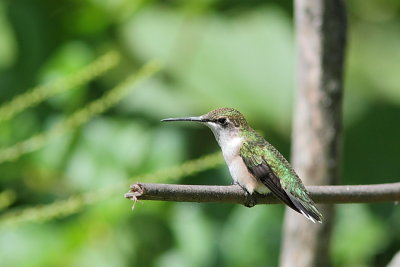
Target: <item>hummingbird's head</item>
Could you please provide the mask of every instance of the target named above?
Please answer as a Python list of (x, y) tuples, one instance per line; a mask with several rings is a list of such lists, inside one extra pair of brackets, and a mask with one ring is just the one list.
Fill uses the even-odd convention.
[(247, 122), (242, 114), (238, 111), (232, 108), (220, 108), (211, 111), (201, 116), (195, 117), (171, 118), (161, 120), (164, 121), (193, 121), (202, 123), (207, 125), (213, 132), (218, 141), (219, 141), (221, 137), (235, 136), (239, 134), (239, 130), (243, 128), (247, 128), (248, 126)]
[(222, 128), (229, 128), (233, 129), (236, 128), (247, 127), (247, 122), (242, 114), (238, 111), (232, 108), (220, 108), (211, 111), (208, 113), (202, 116), (201, 117), (211, 123), (218, 125)]

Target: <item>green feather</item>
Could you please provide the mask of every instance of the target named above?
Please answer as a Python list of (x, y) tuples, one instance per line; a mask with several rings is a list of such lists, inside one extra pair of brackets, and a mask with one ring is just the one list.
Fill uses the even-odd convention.
[[(282, 154), (263, 138), (250, 128), (245, 131), (242, 131), (242, 135), (245, 139), (240, 150), (240, 154), (244, 161), (250, 171), (254, 171), (256, 167), (265, 164), (273, 173), (273, 179), (278, 178), (279, 182), (275, 181), (275, 183), (265, 183), (269, 187), (276, 187), (275, 190), (270, 190), (274, 193), (287, 204), (296, 210), (302, 213), (306, 213), (305, 215), (320, 222), (322, 218), (322, 216), (315, 206), (302, 182), (287, 160), (284, 158)], [(266, 173), (262, 173), (266, 178), (271, 179)], [(256, 177), (260, 179), (261, 177)]]

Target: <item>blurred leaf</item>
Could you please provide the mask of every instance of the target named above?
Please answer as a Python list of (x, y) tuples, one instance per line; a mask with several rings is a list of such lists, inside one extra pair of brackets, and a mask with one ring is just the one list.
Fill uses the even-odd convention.
[(229, 106), (238, 108), (255, 120), (262, 121), (266, 119), (286, 133), (290, 125), (292, 99), (293, 51), (292, 28), (283, 14), (279, 10), (271, 9), (262, 9), (232, 18), (218, 17), (208, 14), (203, 17), (186, 17), (174, 10), (157, 8), (144, 9), (122, 28), (122, 36), (133, 54), (145, 59), (154, 57), (161, 58), (166, 62), (168, 71), (177, 79), (177, 88), (170, 89), (172, 94), (177, 90), (183, 95), (190, 94), (197, 101), (196, 106), (202, 106), (202, 113), (216, 107)]
[(355, 23), (351, 29), (347, 74), (348, 80), (347, 84), (349, 89), (361, 95), (367, 95), (371, 99), (383, 99), (396, 105), (400, 105), (400, 92), (399, 88), (400, 80), (398, 73), (400, 66), (400, 37), (397, 33), (400, 31), (400, 24), (396, 21), (389, 21), (379, 25), (373, 25), (366, 23)]
[(13, 161), (27, 153), (37, 150), (48, 143), (52, 139), (73, 130), (86, 123), (96, 115), (101, 114), (115, 105), (131, 90), (137, 86), (137, 84), (155, 74), (160, 69), (160, 65), (156, 61), (152, 61), (143, 66), (138, 72), (131, 75), (108, 92), (104, 96), (89, 103), (85, 106), (55, 125), (50, 130), (34, 135), (27, 139), (19, 142), (13, 145), (0, 150), (0, 162)]
[(374, 252), (379, 250), (387, 241), (388, 234), (382, 226), (382, 222), (379, 221), (370, 214), (366, 208), (366, 205), (358, 204), (352, 204), (350, 205), (343, 205), (338, 208), (338, 220), (333, 237), (333, 258), (336, 264), (340, 266), (369, 265), (373, 259)]
[(261, 205), (249, 209), (244, 207), (238, 206), (225, 222), (224, 230), (221, 235), (220, 249), (227, 266), (277, 266), (279, 257), (282, 216), (277, 208), (283, 208), (281, 207), (267, 206)]
[(93, 60), (93, 53), (87, 45), (82, 42), (74, 41), (69, 43), (64, 44), (49, 60), (45, 65), (42, 71), (43, 72), (41, 80), (41, 83), (45, 83), (48, 79), (49, 80), (56, 78), (62, 78), (71, 73), (77, 71), (82, 68)]
[(1, 211), (8, 207), (15, 202), (16, 198), (16, 192), (12, 190), (8, 189), (1, 192), (0, 193), (0, 211)]
[[(17, 96), (0, 106), (0, 122), (6, 121), (13, 118), (17, 114), (27, 109), (28, 108), (38, 104), (59, 93), (67, 91), (83, 85), (112, 68), (119, 62), (119, 54), (114, 51), (110, 51), (97, 59), (97, 60), (84, 67), (78, 64), (80, 68), (74, 74), (69, 75), (71, 70), (79, 67), (74, 65), (76, 62), (72, 63), (73, 67), (70, 66), (63, 70), (57, 70), (61, 72), (55, 76), (59, 76), (58, 79), (46, 83), (30, 89), (23, 93)], [(66, 99), (63, 103), (67, 100), (73, 102), (71, 97)], [(61, 59), (63, 68), (65, 62)]]
[(128, 170), (140, 171), (146, 154), (150, 140), (149, 130), (138, 124), (133, 121), (129, 124), (123, 124), (120, 122), (97, 118), (85, 127), (81, 141), (77, 144), (77, 148), (73, 155), (68, 167), (67, 173), (71, 185), (85, 191), (99, 188), (103, 188), (109, 184), (122, 183), (128, 176)]
[[(180, 259), (177, 262), (178, 265), (191, 266), (210, 266), (212, 262), (214, 252), (216, 249), (216, 241), (215, 243), (216, 230), (214, 225), (204, 217), (201, 211), (201, 206), (194, 204), (189, 204), (183, 203), (175, 206), (175, 211), (172, 220), (172, 227), (177, 243), (178, 254)], [(169, 257), (171, 261), (171, 253)]]
[(161, 118), (177, 116), (187, 113), (186, 114), (205, 112), (200, 107), (201, 105), (198, 99), (191, 96), (190, 92), (180, 91), (174, 89), (172, 90), (158, 78), (156, 77), (143, 85), (142, 89), (135, 92), (127, 96), (121, 103), (118, 108), (121, 112), (128, 113), (134, 113), (145, 114), (158, 122)]
[(0, 34), (1, 38), (0, 43), (0, 70), (4, 69), (8, 67), (14, 63), (17, 55), (16, 42), (13, 29), (10, 24), (6, 16), (6, 10), (4, 2), (0, 2)]
[(73, 32), (77, 32), (82, 35), (87, 36), (101, 34), (111, 23), (112, 19), (106, 10), (99, 7), (93, 4), (89, 1), (78, 1), (79, 5), (77, 5), (73, 11), (74, 20), (68, 19), (66, 18), (65, 25), (69, 30)]

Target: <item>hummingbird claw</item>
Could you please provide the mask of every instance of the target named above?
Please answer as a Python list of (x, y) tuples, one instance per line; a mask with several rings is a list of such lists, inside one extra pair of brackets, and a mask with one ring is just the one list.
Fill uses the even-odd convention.
[(257, 200), (254, 194), (252, 194), (246, 193), (246, 200), (244, 204), (245, 206), (249, 208), (253, 207), (257, 204)]
[(249, 193), (247, 189), (238, 183), (234, 183), (240, 186), (243, 190), (245, 195), (245, 201), (243, 205), (249, 208), (254, 207), (257, 203), (257, 199), (255, 195), (256, 194), (253, 194)]

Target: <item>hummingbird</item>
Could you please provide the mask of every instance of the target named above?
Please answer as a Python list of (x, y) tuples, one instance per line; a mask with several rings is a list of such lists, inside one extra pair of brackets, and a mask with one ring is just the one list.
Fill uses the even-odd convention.
[(289, 163), (280, 152), (254, 130), (250, 127), (243, 115), (238, 111), (232, 108), (220, 108), (211, 111), (206, 114), (196, 117), (169, 118), (161, 120), (165, 122), (176, 121), (189, 121), (202, 123), (209, 127), (212, 131), (222, 151), (224, 159), (228, 167), (234, 183), (237, 184), (245, 190), (246, 196), (254, 196), (253, 193), (266, 194), (270, 192), (292, 209), (300, 213), (313, 222), (322, 222), (322, 216), (316, 207), (308, 192), (297, 174)]

